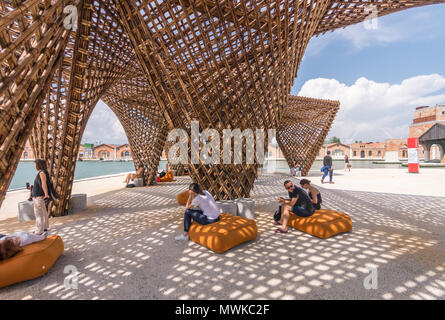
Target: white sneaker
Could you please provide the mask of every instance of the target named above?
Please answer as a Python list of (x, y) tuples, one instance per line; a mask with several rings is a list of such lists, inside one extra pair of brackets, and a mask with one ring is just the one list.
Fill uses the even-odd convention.
[(189, 236), (186, 236), (183, 234), (180, 235), (175, 237), (175, 240), (180, 241), (187, 241), (189, 240)]

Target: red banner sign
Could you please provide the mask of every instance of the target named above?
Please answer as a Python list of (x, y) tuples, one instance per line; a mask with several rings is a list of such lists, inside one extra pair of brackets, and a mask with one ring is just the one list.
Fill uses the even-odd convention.
[(408, 138), (408, 169), (409, 173), (419, 173), (419, 142), (418, 138)]

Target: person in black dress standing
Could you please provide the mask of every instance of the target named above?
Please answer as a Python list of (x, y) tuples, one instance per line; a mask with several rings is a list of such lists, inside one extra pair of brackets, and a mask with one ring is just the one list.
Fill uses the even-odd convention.
[(36, 221), (36, 229), (34, 234), (41, 235), (46, 235), (47, 231), (49, 227), (48, 214), (46, 207), (45, 200), (50, 198), (49, 195), (49, 188), (50, 178), (48, 173), (46, 169), (46, 162), (38, 158), (35, 162), (35, 166), (38, 171), (38, 173), (35, 178), (32, 190), (32, 195), (34, 210)]

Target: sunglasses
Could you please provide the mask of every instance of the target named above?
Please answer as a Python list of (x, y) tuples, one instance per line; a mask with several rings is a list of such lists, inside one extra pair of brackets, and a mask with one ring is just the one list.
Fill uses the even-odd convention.
[(290, 185), (292, 186), (286, 187), (286, 190), (288, 190), (294, 187), (294, 185)]

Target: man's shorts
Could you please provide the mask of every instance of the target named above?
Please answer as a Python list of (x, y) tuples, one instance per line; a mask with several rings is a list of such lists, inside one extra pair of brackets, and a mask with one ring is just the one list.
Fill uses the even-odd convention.
[(312, 216), (312, 214), (308, 212), (305, 208), (298, 206), (293, 206), (291, 211), (298, 216), (303, 217), (308, 217)]

